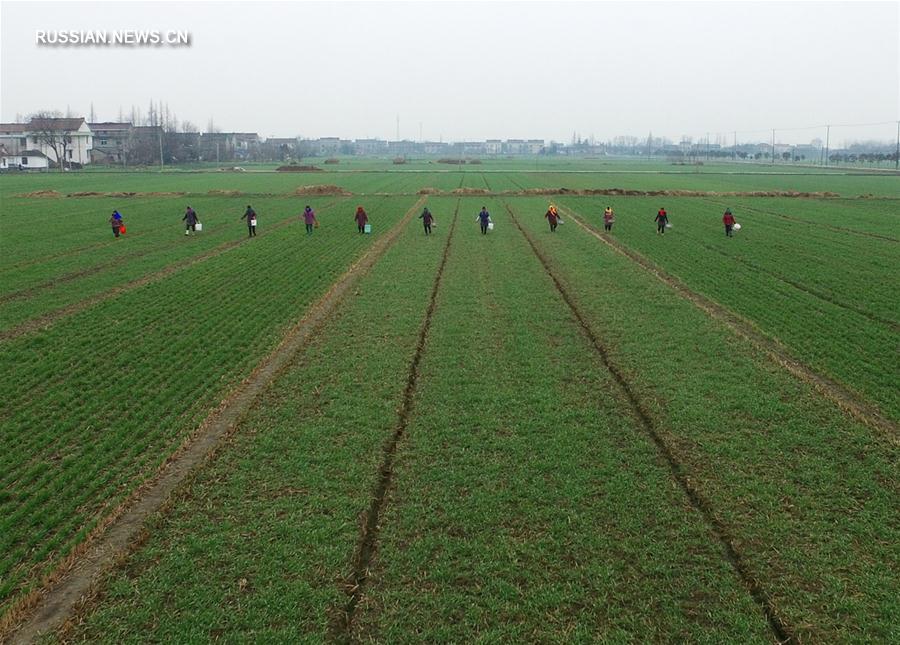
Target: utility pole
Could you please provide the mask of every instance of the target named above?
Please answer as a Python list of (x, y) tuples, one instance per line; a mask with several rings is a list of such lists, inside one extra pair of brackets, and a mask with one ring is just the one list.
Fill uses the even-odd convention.
[(732, 158), (733, 156), (733, 161), (736, 160), (736, 147), (737, 145), (736, 130), (733, 134), (733, 151)]
[(775, 162), (775, 129), (773, 129), (772, 132), (772, 163), (774, 166)]
[(218, 165), (220, 161), (219, 145), (219, 143), (217, 140), (216, 145), (216, 159)]
[(162, 171), (164, 168), (163, 152), (162, 135), (162, 127), (158, 125), (159, 129), (158, 133), (159, 137), (159, 141), (160, 163), (160, 170)]
[(709, 162), (710, 154), (710, 134), (708, 131), (706, 134), (706, 159), (707, 163)]
[(827, 166), (829, 162), (829, 153), (830, 131), (830, 125), (826, 125), (826, 133), (825, 154), (824, 165)]
[(895, 154), (895, 169), (900, 169), (900, 120), (897, 123), (897, 140)]
[(651, 130), (648, 135), (647, 146), (647, 156), (648, 162), (651, 158), (652, 150), (652, 130)]

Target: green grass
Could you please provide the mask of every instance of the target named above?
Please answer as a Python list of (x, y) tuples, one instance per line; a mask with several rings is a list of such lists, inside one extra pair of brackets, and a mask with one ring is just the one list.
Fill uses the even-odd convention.
[[(326, 211), (321, 214), (322, 227), (308, 238), (297, 225), (260, 237), (154, 283), (130, 291), (58, 321), (47, 330), (6, 341), (0, 359), (5, 405), (0, 415), (0, 439), (5, 447), (0, 458), (0, 485), (9, 493), (0, 500), (0, 599), (5, 602), (32, 583), (41, 570), (59, 560), (79, 541), (84, 528), (92, 526), (156, 467), (258, 363), (277, 344), (282, 335), (372, 241), (370, 236), (358, 236), (349, 214), (341, 225)], [(397, 198), (372, 211), (373, 219), (386, 228), (414, 203), (412, 198)]]
[[(710, 523), (720, 526), (787, 626), (806, 642), (889, 642), (897, 639), (898, 446), (888, 430), (866, 428), (637, 265), (568, 221), (552, 236), (542, 216), (550, 199), (573, 209), (594, 228), (608, 202), (619, 214), (612, 236), (786, 347), (797, 360), (843, 384), (896, 423), (900, 414), (897, 391), (897, 177), (725, 164), (689, 167), (607, 160), (493, 160), (460, 168), (416, 161), (398, 167), (382, 161), (348, 159), (324, 173), (93, 172), (0, 177), (0, 538), (0, 611), (26, 592), (170, 454), (250, 372), (335, 279), (412, 205), (420, 188), (508, 191), (531, 187), (831, 191), (843, 198), (513, 197), (429, 198), (438, 225), (429, 239), (415, 219), (309, 344), (248, 412), (213, 461), (194, 475), (167, 511), (151, 519), (146, 543), (113, 571), (76, 638), (106, 641), (321, 640), (348, 599), (343, 590), (387, 441), (394, 431), (412, 357), (457, 202), (461, 212), (421, 360), (410, 422), (399, 446), (374, 562), (353, 627), (360, 639), (383, 641), (766, 641), (772, 638), (763, 613), (729, 563)], [(508, 203), (652, 423), (650, 430), (639, 420), (503, 205)], [(41, 189), (188, 193), (184, 196), (22, 198), (15, 195)], [(308, 184), (335, 184), (355, 193), (347, 197), (296, 197), (293, 190)], [(180, 219), (187, 202), (199, 211), (207, 230), (185, 239)], [(322, 226), (307, 239), (296, 216), (306, 202), (316, 206)], [(358, 236), (351, 215), (359, 202), (370, 211), (376, 236)], [(240, 216), (248, 202), (260, 213), (260, 236), (248, 241)], [(733, 240), (722, 235), (721, 212), (727, 204), (745, 227)], [(653, 213), (666, 205), (675, 227), (663, 239), (654, 235)], [(114, 207), (124, 214), (130, 233), (114, 241), (106, 220)], [(483, 203), (492, 211), (497, 229), (482, 237), (473, 219)], [(710, 508), (706, 518), (678, 485), (682, 476)], [(650, 436), (653, 430), (667, 444), (676, 474)], [(240, 190), (240, 196), (209, 194), (213, 190)]]
[[(820, 227), (733, 208), (744, 228), (731, 239), (725, 238), (720, 209), (699, 199), (670, 198), (665, 201), (673, 227), (664, 237), (656, 236), (653, 215), (660, 204), (659, 198), (631, 198), (614, 202), (617, 215), (613, 237), (647, 257), (692, 288), (755, 323), (764, 333), (783, 342), (798, 359), (833, 378), (875, 403), (889, 418), (900, 421), (900, 399), (896, 385), (898, 363), (894, 352), (885, 350), (896, 346), (900, 312), (897, 299), (896, 242), (850, 234), (824, 228), (826, 222), (840, 223), (840, 211), (831, 214), (826, 203), (818, 203)], [(602, 231), (601, 212), (610, 199), (564, 199), (560, 202), (571, 206), (594, 228)], [(900, 223), (900, 204), (884, 216)], [(538, 210), (544, 202), (533, 200), (529, 209)]]
[[(109, 582), (102, 607), (90, 616), (77, 637), (108, 642), (139, 642), (147, 640), (206, 640), (217, 635), (228, 639), (293, 641), (322, 638), (328, 627), (329, 611), (347, 602), (340, 584), (356, 546), (360, 514), (367, 509), (384, 443), (393, 432), (409, 366), (446, 236), (438, 229), (427, 239), (415, 221), (369, 274), (358, 285), (338, 315), (295, 360), (238, 426), (233, 442), (184, 489), (170, 514), (155, 518), (148, 542)], [(446, 203), (431, 206), (436, 213), (453, 207)]]

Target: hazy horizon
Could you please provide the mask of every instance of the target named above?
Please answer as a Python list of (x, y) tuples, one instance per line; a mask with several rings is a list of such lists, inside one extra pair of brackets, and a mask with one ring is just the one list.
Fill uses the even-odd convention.
[[(603, 141), (622, 135), (704, 139), (732, 141), (770, 141), (773, 127), (779, 143), (805, 143), (824, 136), (823, 124), (880, 123), (872, 126), (832, 128), (832, 145), (854, 140), (894, 140), (900, 110), (900, 5), (896, 2), (591, 2), (409, 3), (191, 2), (187, 3), (3, 2), (0, 6), (2, 28), (0, 117), (5, 123), (45, 108), (88, 117), (92, 102), (98, 121), (113, 121), (136, 106), (145, 116), (150, 101), (167, 103), (170, 111), (204, 131), (210, 119), (223, 131), (254, 131), (265, 137), (396, 138), (398, 114), (400, 139), (450, 141), (521, 138), (569, 141), (574, 134)], [(191, 33), (190, 47), (38, 46), (37, 30), (128, 30), (182, 30)]]

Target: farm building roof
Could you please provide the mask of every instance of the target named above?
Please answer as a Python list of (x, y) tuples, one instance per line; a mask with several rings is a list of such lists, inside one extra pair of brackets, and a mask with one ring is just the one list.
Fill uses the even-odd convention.
[(132, 128), (132, 123), (106, 122), (102, 122), (100, 123), (88, 123), (89, 127), (93, 130), (128, 130)]
[(85, 121), (84, 117), (74, 118), (39, 118), (33, 117), (26, 127), (30, 130), (43, 129), (71, 131), (78, 130)]
[(17, 123), (9, 123), (5, 124), (0, 124), (0, 133), (22, 133), (26, 131), (27, 127), (25, 124)]

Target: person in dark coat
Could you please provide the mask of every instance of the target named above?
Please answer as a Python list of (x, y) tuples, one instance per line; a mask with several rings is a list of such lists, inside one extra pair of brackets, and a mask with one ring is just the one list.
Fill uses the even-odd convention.
[(248, 237), (256, 236), (257, 215), (250, 205), (247, 205), (247, 209), (240, 219), (246, 219), (248, 228)]
[(480, 224), (481, 232), (483, 235), (487, 233), (489, 223), (491, 222), (489, 213), (484, 205), (475, 220), (480, 220)]
[(434, 217), (427, 207), (425, 207), (419, 218), (423, 220), (423, 224), (426, 235), (430, 235), (432, 231), (432, 225), (434, 221)]
[(357, 224), (359, 233), (365, 233), (365, 226), (368, 222), (368, 217), (366, 212), (360, 204), (357, 208), (354, 218)]
[(112, 228), (113, 233), (116, 238), (120, 237), (120, 232), (123, 225), (122, 218), (118, 211), (114, 211), (110, 217), (109, 222)]
[(196, 226), (200, 221), (196, 211), (189, 206), (188, 205), (183, 219), (186, 224), (185, 235), (195, 234), (196, 230)]
[(656, 216), (655, 220), (657, 223), (657, 234), (664, 234), (666, 226), (668, 223), (668, 217), (666, 212), (664, 208), (660, 208)]
[(725, 233), (727, 237), (733, 237), (733, 228), (735, 223), (735, 219), (729, 207), (725, 212), (723, 216), (723, 223), (725, 227)]

